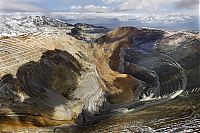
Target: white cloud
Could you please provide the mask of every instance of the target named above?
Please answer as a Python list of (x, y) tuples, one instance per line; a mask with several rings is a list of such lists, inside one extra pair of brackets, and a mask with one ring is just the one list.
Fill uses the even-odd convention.
[(88, 5), (84, 7), (85, 10), (91, 12), (109, 12), (110, 10), (108, 7), (102, 6)]
[(0, 0), (0, 11), (38, 11), (42, 10), (42, 9), (34, 5), (33, 3), (41, 1), (42, 0)]
[[(114, 3), (115, 1), (115, 3), (119, 2), (123, 2), (123, 0), (107, 0), (103, 0), (103, 2), (108, 3)], [(127, 0), (124, 0), (125, 1)]]
[(80, 6), (71, 6), (70, 9), (73, 10), (79, 10), (83, 8), (79, 5)]
[(113, 9), (103, 6), (89, 5), (83, 6), (83, 7), (79, 5), (80, 6), (72, 6), (70, 7), (71, 11), (84, 12), (103, 12), (101, 13), (105, 12), (109, 12)]
[(164, 5), (169, 5), (175, 2), (175, 1), (179, 1), (177, 0), (101, 0), (104, 2), (109, 4), (114, 3), (118, 3), (118, 10), (129, 10), (136, 9), (151, 10), (158, 10)]

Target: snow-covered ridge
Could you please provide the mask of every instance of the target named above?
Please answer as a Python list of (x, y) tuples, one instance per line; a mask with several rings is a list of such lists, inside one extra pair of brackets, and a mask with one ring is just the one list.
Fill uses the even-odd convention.
[(70, 25), (59, 20), (44, 16), (27, 16), (29, 17), (21, 16), (16, 16), (18, 17), (11, 16), (13, 17), (9, 16), (11, 17), (0, 17), (0, 37), (5, 36), (15, 36), (23, 34), (39, 32), (52, 32), (62, 27), (66, 27), (70, 26)]

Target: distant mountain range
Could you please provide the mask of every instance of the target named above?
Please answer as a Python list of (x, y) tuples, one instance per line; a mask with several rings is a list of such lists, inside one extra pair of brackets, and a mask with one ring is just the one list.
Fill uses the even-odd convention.
[[(137, 14), (113, 14), (109, 13), (105, 14), (92, 13), (88, 14), (84, 13), (70, 13), (64, 12), (46, 13), (27, 13), (23, 14), (19, 13), (0, 13), (0, 36), (13, 36), (18, 35), (22, 33), (26, 33), (42, 31), (50, 31), (55, 30), (55, 27), (71, 26), (77, 23), (86, 23), (91, 25), (95, 25), (96, 27), (100, 26), (109, 28), (113, 28), (126, 26), (130, 26), (139, 28), (144, 27), (153, 28), (163, 30), (169, 30), (176, 31), (180, 30), (195, 31), (199, 31), (199, 17), (192, 14), (179, 15), (177, 14), (163, 14), (158, 15), (144, 14), (145, 15)], [(41, 16), (36, 15), (38, 14)]]
[(15, 36), (23, 34), (38, 32), (51, 32), (57, 29), (57, 28), (66, 27), (74, 26), (72, 25), (67, 23), (59, 20), (44, 16), (32, 16), (24, 17), (20, 16), (22, 17), (0, 17), (0, 36)]

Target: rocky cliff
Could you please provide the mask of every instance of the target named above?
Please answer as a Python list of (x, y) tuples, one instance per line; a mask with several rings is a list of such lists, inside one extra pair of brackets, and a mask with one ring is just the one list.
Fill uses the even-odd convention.
[[(123, 28), (119, 28), (103, 36), (97, 40), (98, 44), (102, 47), (106, 47), (106, 51), (112, 51), (109, 59), (109, 65), (111, 69), (122, 73), (131, 75), (139, 80), (143, 81), (151, 86), (155, 86), (156, 82), (159, 80), (160, 89), (166, 87), (171, 87), (162, 90), (172, 91), (179, 86), (176, 82), (182, 82), (180, 86), (185, 86), (181, 89), (184, 90), (190, 91), (193, 89), (198, 88), (199, 84), (197, 82), (199, 76), (199, 46), (200, 42), (198, 33), (182, 32), (167, 32), (156, 30), (142, 29), (138, 29), (130, 27), (125, 27)], [(187, 81), (187, 86), (183, 84)], [(192, 81), (190, 75), (193, 75)], [(115, 49), (111, 50), (114, 45)], [(163, 93), (161, 89), (159, 93)], [(177, 87), (173, 86), (178, 85)], [(173, 82), (171, 85), (171, 81)], [(162, 72), (165, 71), (166, 73)], [(166, 95), (162, 94), (160, 95)]]
[[(20, 128), (29, 126), (33, 127), (38, 126), (56, 125), (73, 123), (84, 109), (92, 114), (97, 113), (105, 100), (103, 90), (102, 92), (103, 84), (97, 73), (95, 65), (92, 62), (92, 53), (91, 45), (77, 40), (70, 36), (66, 35), (58, 36), (57, 34), (53, 35), (45, 35), (41, 34), (15, 37), (4, 39), (1, 40), (1, 60), (1, 80), (0, 85), (1, 91), (1, 121), (0, 128), (2, 129), (9, 130), (15, 128)], [(58, 50), (48, 51), (52, 49), (56, 49)]]

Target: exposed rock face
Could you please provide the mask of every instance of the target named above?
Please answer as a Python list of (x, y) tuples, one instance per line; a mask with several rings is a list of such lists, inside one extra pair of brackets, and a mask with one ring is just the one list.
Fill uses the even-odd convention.
[[(13, 78), (11, 75), (7, 75), (2, 78), (1, 83), (1, 94), (3, 99), (2, 103), (6, 104), (0, 109), (1, 117), (1, 121), (0, 128), (4, 128), (4, 120), (8, 121), (8, 126), (12, 122), (24, 124), (28, 122), (32, 125), (42, 126), (45, 125), (53, 125), (73, 122), (80, 114), (83, 110), (87, 110), (86, 115), (90, 116), (95, 114), (100, 108), (105, 99), (104, 99), (102, 90), (100, 80), (95, 71), (88, 71), (86, 72), (77, 59), (67, 52), (59, 50), (52, 51), (48, 51), (44, 53), (39, 61), (35, 62), (31, 61), (21, 66), (18, 70), (17, 74), (17, 78)], [(17, 99), (19, 103), (16, 105), (14, 104)], [(16, 114), (16, 116), (12, 117), (8, 117), (9, 115), (13, 115)], [(87, 117), (86, 116), (82, 121), (86, 121)], [(28, 109), (19, 109), (25, 107)], [(23, 116), (17, 115), (20, 114), (24, 114)], [(35, 106), (34, 110), (31, 109)], [(21, 92), (24, 95), (20, 95)], [(10, 97), (11, 99), (7, 99)], [(5, 100), (9, 100), (8, 102)], [(11, 110), (11, 112), (7, 111)], [(40, 119), (36, 119), (40, 117)]]
[[(8, 67), (0, 67), (1, 76), (0, 85), (0, 96), (2, 104), (0, 110), (0, 129), (5, 130), (5, 126), (16, 127), (26, 127), (49, 126), (65, 124), (86, 124), (107, 118), (115, 114), (144, 108), (155, 104), (164, 102), (174, 98), (183, 92), (191, 92), (196, 88), (200, 87), (198, 80), (200, 77), (199, 72), (200, 65), (199, 59), (200, 55), (199, 42), (199, 35), (194, 33), (170, 33), (158, 30), (138, 29), (131, 27), (122, 27), (108, 33), (96, 40), (97, 43), (93, 45), (75, 39), (67, 35), (57, 36), (59, 35), (48, 35), (50, 36), (38, 35), (28, 36), (20, 39), (16, 38), (12, 38), (2, 39), (2, 48), (6, 47), (8, 49), (3, 49), (4, 54), (8, 51), (6, 57), (0, 57), (3, 61), (7, 56), (10, 60), (6, 60)], [(37, 54), (43, 55), (29, 60), (23, 60), (26, 52), (30, 49), (30, 44), (35, 47), (30, 50), (37, 49)], [(22, 46), (18, 49), (25, 52), (21, 52), (23, 56), (12, 51), (11, 47), (19, 45)], [(7, 63), (13, 61), (13, 55), (24, 62)]]
[[(59, 50), (49, 51), (43, 54), (43, 55), (39, 62), (30, 62), (23, 65), (18, 69), (17, 75), (16, 79), (9, 76), (5, 76), (2, 80), (2, 85), (1, 90), (4, 85), (7, 89), (12, 90), (7, 95), (11, 95), (12, 98), (19, 95), (18, 93), (13, 93), (15, 89), (22, 93), (27, 97), (22, 101), (14, 108), (18, 108), (25, 104), (29, 109), (31, 106), (35, 106), (35, 110), (25, 110), (21, 109), (17, 110), (11, 110), (16, 113), (21, 113), (23, 112), (25, 116), (29, 114), (34, 114), (42, 108), (49, 109), (48, 114), (51, 115), (49, 118), (53, 118), (56, 120), (72, 120), (74, 114), (73, 113), (70, 106), (67, 106), (67, 99), (71, 99), (70, 95), (71, 95), (73, 90), (77, 87), (78, 82), (77, 81), (79, 76), (82, 69), (80, 65), (75, 58), (68, 53), (67, 52), (63, 52)], [(15, 103), (11, 101), (1, 109), (4, 109), (7, 106), (12, 109)], [(38, 125), (40, 125), (42, 121), (38, 121)], [(58, 115), (56, 109), (60, 110)], [(18, 121), (16, 118), (12, 121)], [(22, 122), (26, 122), (26, 120), (22, 120)], [(55, 113), (50, 114), (51, 111)], [(27, 119), (29, 121), (33, 118)], [(6, 101), (2, 102), (5, 103)], [(45, 112), (40, 112), (43, 113)]]
[[(40, 58), (39, 63), (35, 62), (30, 62), (26, 64), (21, 66), (18, 70), (17, 74), (17, 78), (25, 89), (26, 93), (30, 93), (31, 96), (31, 88), (36, 82), (37, 86), (42, 86), (53, 90), (57, 90), (61, 94), (67, 98), (71, 97), (70, 96), (70, 92), (71, 92), (76, 88), (77, 88), (78, 81), (78, 77), (80, 77), (82, 69), (80, 64), (73, 56), (66, 52), (63, 52), (59, 50), (54, 50), (56, 51), (48, 51), (42, 55), (41, 60)], [(37, 90), (42, 92), (44, 91), (42, 90)]]
[[(1, 100), (0, 116), (1, 118), (0, 130), (11, 130), (26, 127), (45, 126), (65, 124), (72, 124), (77, 117), (81, 118), (78, 122), (85, 121), (86, 117), (82, 120), (80, 115), (82, 111), (86, 110), (88, 118), (97, 113), (105, 100), (103, 89), (104, 87), (103, 83), (99, 77), (94, 64), (91, 62), (92, 58), (90, 49), (90, 45), (77, 40), (72, 37), (65, 35), (33, 35), (16, 37), (1, 40), (1, 55), (0, 60), (3, 61), (0, 68), (1, 76), (0, 84)], [(56, 50), (52, 51), (47, 51), (55, 48), (64, 49), (67, 51)], [(91, 59), (87, 58), (91, 56)], [(8, 51), (6, 55), (6, 51)]]
[[(112, 69), (119, 72), (129, 74), (140, 80), (145, 82), (150, 88), (154, 86), (155, 87), (160, 88), (158, 94), (162, 96), (174, 92), (176, 87), (182, 90), (186, 90), (191, 91), (191, 89), (199, 88), (199, 83), (196, 82), (199, 77), (199, 60), (199, 46), (200, 42), (199, 35), (194, 33), (185, 32), (181, 33), (173, 33), (154, 30), (142, 29), (138, 29), (126, 27), (122, 27), (124, 28), (119, 28), (113, 31), (98, 39), (97, 41), (99, 44), (103, 44), (108, 43), (106, 51), (112, 51), (112, 45), (115, 45), (116, 49), (112, 52), (112, 54), (109, 58), (109, 64)], [(124, 47), (125, 44), (128, 44), (129, 46)], [(190, 75), (194, 75), (192, 79)], [(170, 88), (164, 88), (168, 86)]]
[[(98, 59), (99, 56), (101, 58), (97, 60), (100, 63), (98, 68), (102, 71), (106, 70), (111, 72), (114, 70), (115, 75), (113, 74), (108, 73), (100, 72), (103, 79), (107, 80), (111, 80), (111, 81), (107, 83), (111, 83), (113, 84), (107, 86), (107, 88), (116, 88), (114, 89), (110, 89), (113, 90), (113, 95), (110, 96), (109, 100), (113, 103), (117, 104), (118, 103), (131, 103), (131, 102), (139, 99), (141, 94), (141, 90), (149, 88), (149, 85), (132, 73), (134, 71), (140, 71), (141, 74), (142, 72), (144, 78), (145, 78), (145, 74), (146, 72), (146, 77), (149, 81), (151, 78), (155, 78), (151, 80), (155, 80), (156, 75), (150, 74), (144, 69), (139, 66), (135, 65), (128, 68), (125, 65), (125, 58), (128, 53), (128, 52), (124, 51), (127, 49), (131, 49), (132, 47), (136, 47), (134, 43), (133, 45), (134, 40), (138, 40), (142, 42), (144, 41), (140, 39), (142, 35), (143, 36), (146, 36), (145, 40), (155, 41), (151, 39), (150, 38), (154, 37), (156, 40), (156, 36), (158, 38), (162, 38), (163, 31), (141, 30), (131, 27), (122, 27), (124, 28), (119, 28), (105, 35), (98, 39), (97, 40), (99, 47), (97, 52), (95, 52), (95, 53)], [(110, 65), (106, 69), (104, 64), (104, 68), (101, 68), (103, 63), (101, 62), (103, 62)], [(126, 63), (131, 64), (129, 60), (128, 62)], [(128, 84), (121, 84), (125, 82)], [(133, 70), (128, 70), (129, 68)]]
[(74, 28), (72, 28), (70, 33), (69, 34), (73, 36), (77, 39), (86, 41), (90, 43), (94, 43), (96, 39), (102, 36), (111, 30), (112, 29), (101, 27), (95, 26), (83, 23), (78, 23), (74, 25)]
[[(177, 42), (177, 46), (171, 47), (171, 49), (167, 49), (162, 48), (162, 42), (159, 42), (158, 47), (158, 48), (160, 51), (165, 53), (177, 61), (186, 71), (188, 79), (187, 88), (186, 90), (190, 92), (195, 89), (198, 88), (199, 88), (200, 84), (198, 78), (199, 80), (200, 74), (200, 60), (199, 62), (200, 56), (200, 42), (199, 35), (183, 33), (179, 35), (182, 40), (182, 41)], [(170, 37), (173, 38), (177, 36), (173, 35)], [(169, 41), (169, 39), (166, 39), (162, 41)], [(169, 47), (169, 44), (166, 44), (166, 47)]]

